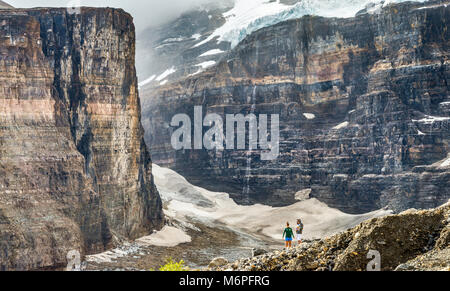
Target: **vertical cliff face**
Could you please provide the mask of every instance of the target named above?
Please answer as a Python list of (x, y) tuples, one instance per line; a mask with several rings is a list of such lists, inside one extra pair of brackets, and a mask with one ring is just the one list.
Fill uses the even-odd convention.
[(79, 14), (72, 14), (64, 9), (9, 10), (0, 12), (0, 125), (0, 269), (30, 269), (51, 268), (65, 265), (67, 252), (74, 249), (84, 254), (104, 250), (117, 239), (138, 237), (160, 227), (162, 223), (161, 201), (152, 180), (150, 155), (146, 149), (140, 118), (140, 107), (134, 63), (135, 35), (131, 16), (120, 10), (83, 8)]
[[(153, 157), (157, 163), (175, 168), (193, 181), (213, 190), (228, 190), (239, 203), (261, 202), (273, 205), (286, 205), (306, 197), (316, 197), (330, 205), (352, 213), (364, 212), (387, 206), (397, 210), (413, 207), (424, 208), (433, 207), (446, 202), (450, 198), (449, 185), (449, 65), (449, 1), (430, 1), (425, 3), (409, 3), (389, 5), (373, 13), (362, 13), (356, 17), (343, 19), (308, 16), (262, 29), (247, 37), (216, 66), (201, 74), (164, 85), (157, 90), (147, 91), (144, 96), (144, 124), (148, 124), (147, 137)], [(257, 114), (279, 114), (281, 134), (280, 157), (273, 161), (261, 161), (259, 152), (252, 151), (173, 151), (169, 140), (173, 129), (168, 126), (174, 114), (185, 113), (193, 116), (193, 106), (203, 106), (204, 113), (232, 114), (253, 112)]]

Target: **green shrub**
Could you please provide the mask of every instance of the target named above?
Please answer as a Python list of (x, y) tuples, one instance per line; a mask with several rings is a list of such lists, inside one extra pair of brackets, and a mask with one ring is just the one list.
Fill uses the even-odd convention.
[(184, 266), (185, 262), (182, 260), (179, 262), (178, 263), (173, 260), (172, 258), (168, 258), (167, 260), (166, 258), (166, 263), (165, 265), (160, 267), (159, 271), (189, 271), (189, 268)]

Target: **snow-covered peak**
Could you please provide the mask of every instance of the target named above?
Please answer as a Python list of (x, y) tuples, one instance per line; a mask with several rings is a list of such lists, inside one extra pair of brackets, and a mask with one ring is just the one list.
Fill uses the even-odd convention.
[[(234, 8), (222, 14), (226, 19), (226, 23), (220, 27), (211, 35), (206, 39), (196, 44), (194, 47), (200, 46), (216, 38), (218, 42), (224, 41), (229, 42), (233, 48), (248, 35), (262, 28), (277, 24), (284, 21), (301, 17), (305, 15), (314, 15), (326, 17), (353, 17), (358, 12), (366, 8), (373, 8), (367, 11), (372, 12), (388, 4), (409, 1), (407, 0), (301, 0), (297, 3), (293, 5), (286, 5), (280, 2), (280, 0), (275, 1), (271, 0), (236, 0)], [(417, 0), (417, 2), (423, 2), (427, 0)]]

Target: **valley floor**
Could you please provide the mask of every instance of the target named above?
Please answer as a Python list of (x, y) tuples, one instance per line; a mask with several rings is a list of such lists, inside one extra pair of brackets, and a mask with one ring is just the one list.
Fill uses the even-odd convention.
[(261, 205), (243, 206), (238, 205), (225, 193), (212, 192), (190, 184), (185, 178), (172, 170), (153, 165), (153, 172), (156, 184), (164, 203), (164, 209), (167, 220), (167, 224), (161, 231), (129, 243), (125, 243), (117, 248), (100, 254), (88, 256), (84, 265), (89, 270), (144, 270), (157, 269), (168, 258), (179, 260), (183, 259), (190, 268), (200, 268), (208, 265), (211, 260), (216, 257), (223, 257), (230, 261), (251, 257), (253, 248), (261, 248), (269, 251), (283, 248), (282, 231), (287, 220), (294, 224), (297, 218), (301, 218), (305, 225), (305, 239), (317, 239), (329, 236), (355, 226), (365, 220), (390, 214), (388, 210), (381, 210), (362, 215), (350, 215), (328, 207), (324, 204), (314, 199), (299, 202), (291, 206), (279, 208)]

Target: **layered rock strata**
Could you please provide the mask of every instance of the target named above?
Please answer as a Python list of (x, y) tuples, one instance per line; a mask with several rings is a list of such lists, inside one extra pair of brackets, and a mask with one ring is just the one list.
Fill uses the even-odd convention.
[(21, 270), (58, 268), (67, 265), (67, 252), (76, 250), (83, 254), (103, 251), (118, 240), (136, 238), (160, 227), (163, 220), (159, 195), (153, 183), (151, 172), (151, 161), (143, 137), (144, 132), (140, 122), (140, 107), (134, 63), (135, 45), (134, 27), (131, 16), (121, 10), (84, 8), (79, 11), (60, 9), (0, 10), (0, 247), (0, 270)]

